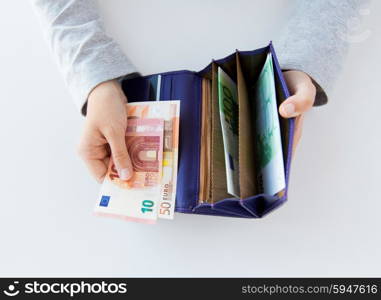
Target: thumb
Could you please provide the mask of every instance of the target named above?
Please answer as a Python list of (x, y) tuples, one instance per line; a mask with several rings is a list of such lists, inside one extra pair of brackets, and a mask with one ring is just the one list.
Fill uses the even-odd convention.
[(132, 177), (133, 173), (132, 163), (131, 162), (130, 157), (127, 150), (124, 130), (117, 131), (113, 131), (106, 133), (105, 137), (110, 146), (112, 158), (119, 175), (120, 179), (127, 180)]
[(286, 99), (281, 105), (279, 109), (279, 113), (285, 118), (289, 118), (298, 116), (307, 111), (312, 107), (314, 102), (315, 94), (313, 90), (312, 91), (305, 89), (307, 90), (299, 90), (293, 95)]

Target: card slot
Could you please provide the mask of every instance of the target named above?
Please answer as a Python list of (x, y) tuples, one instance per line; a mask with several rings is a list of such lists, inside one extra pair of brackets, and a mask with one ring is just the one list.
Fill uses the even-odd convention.
[[(262, 68), (266, 59), (267, 54), (271, 51), (272, 55), (274, 68), (275, 85), (276, 95), (278, 107), (288, 96), (288, 91), (284, 81), (282, 73), (274, 51), (271, 46), (260, 49), (257, 50), (255, 56), (253, 51), (249, 51), (239, 52), (242, 69), (244, 77), (247, 83), (253, 83), (248, 85), (249, 95), (254, 91), (254, 86), (257, 81)], [(293, 131), (289, 125), (294, 123), (293, 119), (287, 119), (280, 117), (280, 124), (283, 154), (285, 166), (287, 170), (287, 162), (290, 155), (290, 135)]]
[(210, 180), (211, 158), (211, 117), (211, 80), (206, 78), (202, 78), (201, 109), (201, 138), (200, 161), (200, 180), (199, 203), (210, 202)]
[(250, 102), (245, 78), (242, 69), (239, 55), (237, 51), (236, 56), (238, 101), (239, 107), (239, 165), (240, 173), (239, 177), (240, 187), (240, 197), (244, 198), (255, 195), (257, 193), (256, 174), (255, 141), (254, 128), (254, 120), (252, 114), (252, 106)]

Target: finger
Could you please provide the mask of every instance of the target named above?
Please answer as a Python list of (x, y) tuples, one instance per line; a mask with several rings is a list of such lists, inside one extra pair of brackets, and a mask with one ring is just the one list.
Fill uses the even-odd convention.
[(110, 157), (105, 157), (103, 160), (104, 164), (107, 166), (109, 166), (110, 161)]
[(99, 182), (103, 180), (103, 178), (107, 171), (107, 164), (104, 163), (104, 159), (108, 157), (107, 149), (102, 145), (93, 144), (97, 139), (96, 135), (90, 134), (85, 130), (85, 132), (82, 138), (78, 148), (78, 155), (82, 158), (93, 177)]
[(93, 177), (100, 183), (102, 182), (106, 174), (108, 169), (108, 165), (106, 164), (104, 160), (97, 160), (85, 159), (85, 163)]
[(133, 175), (133, 171), (131, 161), (127, 150), (125, 138), (125, 134), (124, 130), (105, 130), (105, 136), (110, 146), (112, 158), (118, 172), (120, 179), (124, 180), (128, 180)]
[(308, 92), (300, 92), (286, 99), (281, 105), (279, 109), (279, 113), (285, 118), (289, 118), (298, 116), (307, 111), (312, 107), (314, 100), (314, 96), (310, 96)]

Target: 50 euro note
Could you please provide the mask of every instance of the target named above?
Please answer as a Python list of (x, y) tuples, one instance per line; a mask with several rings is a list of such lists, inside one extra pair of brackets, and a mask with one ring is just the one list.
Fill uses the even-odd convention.
[(164, 119), (163, 152), (163, 165), (161, 182), (159, 203), (157, 212), (159, 218), (168, 219), (173, 219), (175, 206), (178, 163), (179, 139), (180, 102), (179, 100), (173, 100), (169, 101), (132, 102), (127, 105), (128, 122), (133, 119), (160, 118)]
[(121, 180), (116, 169), (112, 159), (110, 159), (109, 168), (102, 185), (100, 195), (95, 208), (95, 212), (97, 215), (121, 218), (128, 221), (133, 221), (145, 223), (156, 223), (158, 205), (160, 198), (163, 157), (163, 144), (164, 122), (163, 118), (154, 118), (140, 119), (136, 118), (128, 121), (126, 133), (126, 144), (131, 160), (134, 172), (133, 176), (128, 180)]

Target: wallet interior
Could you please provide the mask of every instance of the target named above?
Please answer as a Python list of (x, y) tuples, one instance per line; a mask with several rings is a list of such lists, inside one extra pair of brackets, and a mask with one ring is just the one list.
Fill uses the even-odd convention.
[[(222, 60), (212, 62), (210, 66), (199, 73), (203, 77), (202, 108), (203, 106), (201, 133), (204, 146), (201, 150), (201, 162), (205, 162), (200, 167), (200, 182), (199, 203), (206, 203), (215, 204), (227, 198), (233, 198), (227, 192), (227, 185), (225, 173), (225, 161), (218, 101), (218, 91), (217, 68), (220, 67), (237, 83), (239, 115), (239, 168), (240, 198), (244, 199), (253, 196), (258, 195), (260, 191), (257, 183), (256, 154), (254, 118), (252, 114), (255, 99), (254, 94), (254, 88), (266, 59), (269, 49), (258, 53), (238, 51)], [(286, 119), (280, 118), (284, 159), (286, 163), (289, 152), (289, 141), (288, 137), (289, 123)], [(275, 77), (276, 90), (278, 105), (287, 97), (282, 89), (279, 78)]]
[[(286, 190), (276, 195), (266, 195), (261, 193), (257, 185), (256, 152), (252, 111), (254, 96), (254, 86), (265, 62), (267, 54), (271, 52), (273, 56), (275, 83), (278, 106), (288, 97), (288, 91), (272, 45), (252, 51), (237, 51), (223, 59), (214, 61), (205, 68), (199, 72), (187, 71), (176, 71), (140, 77), (123, 81), (122, 86), (129, 101), (156, 101), (181, 100), (180, 114), (179, 155), (179, 164), (176, 195), (176, 211), (180, 212), (226, 216), (247, 217), (260, 217), (284, 202), (287, 197), (288, 176), (290, 166), (294, 120), (280, 118), (280, 122), (286, 181)], [(237, 83), (239, 112), (239, 138), (240, 198), (236, 198), (227, 193), (227, 188), (225, 162), (222, 132), (219, 112), (217, 72), (219, 66)]]

